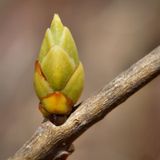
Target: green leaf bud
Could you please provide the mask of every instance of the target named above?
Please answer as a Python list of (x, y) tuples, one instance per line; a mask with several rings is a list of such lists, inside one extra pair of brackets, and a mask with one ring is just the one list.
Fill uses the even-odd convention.
[(47, 117), (48, 115), (57, 114), (62, 115), (66, 115), (70, 113), (74, 105), (78, 100), (80, 96), (83, 89), (84, 83), (84, 71), (83, 66), (79, 59), (78, 54), (77, 48), (71, 33), (68, 28), (63, 25), (58, 15), (56, 13), (49, 29), (48, 27), (43, 40), (38, 58), (35, 64), (34, 85), (36, 93), (40, 100), (40, 109), (43, 115)]

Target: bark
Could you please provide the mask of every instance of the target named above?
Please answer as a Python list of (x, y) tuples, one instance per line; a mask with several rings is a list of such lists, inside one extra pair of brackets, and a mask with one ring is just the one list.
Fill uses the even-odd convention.
[(122, 73), (113, 80), (102, 89), (98, 94), (94, 96), (89, 98), (82, 104), (72, 113), (64, 124), (60, 126), (56, 126), (49, 121), (42, 123), (38, 128), (34, 134), (13, 156), (8, 159), (10, 160), (44, 160), (49, 159), (47, 160), (56, 159), (65, 159), (72, 150), (70, 150), (70, 147), (74, 140), (75, 140), (90, 127), (94, 124), (100, 120), (105, 116), (113, 109), (126, 100), (137, 91), (140, 89), (154, 78), (160, 74), (160, 46), (153, 50), (153, 51), (133, 65), (127, 70)]

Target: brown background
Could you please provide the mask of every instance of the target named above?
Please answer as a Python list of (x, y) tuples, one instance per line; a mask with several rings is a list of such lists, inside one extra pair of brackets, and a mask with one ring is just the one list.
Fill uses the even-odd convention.
[[(34, 93), (32, 81), (33, 75), (34, 62), (37, 56), (45, 30), (49, 26), (54, 13), (58, 13), (64, 24), (70, 28), (76, 41), (80, 57), (85, 67), (86, 78), (85, 89), (81, 101), (92, 95), (97, 93), (105, 84), (111, 80), (118, 74), (149, 52), (160, 43), (160, 0), (134, 0), (90, 0), (86, 1), (82, 0), (13, 0), (0, 0), (0, 126), (0, 160), (6, 159), (10, 155), (11, 155), (30, 137), (42, 121), (42, 117), (37, 108), (38, 104), (38, 100)], [(76, 150), (74, 154), (70, 157), (70, 160), (98, 160), (160, 160), (160, 86), (160, 78), (157, 78), (123, 104), (113, 111), (103, 120), (90, 129), (75, 142)]]

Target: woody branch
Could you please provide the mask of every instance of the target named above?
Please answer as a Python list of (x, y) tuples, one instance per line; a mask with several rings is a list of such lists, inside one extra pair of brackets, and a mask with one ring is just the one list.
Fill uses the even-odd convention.
[(37, 160), (56, 159), (57, 155), (63, 152), (63, 151), (67, 151), (71, 144), (83, 133), (90, 127), (97, 122), (101, 120), (105, 116), (112, 110), (136, 92), (153, 79), (160, 74), (160, 46), (153, 50), (153, 51), (133, 65), (130, 68), (123, 72), (108, 84), (96, 95), (87, 99), (75, 112), (73, 112), (64, 124), (60, 126), (54, 126), (51, 122), (47, 121), (41, 124), (38, 128), (34, 134), (13, 156), (8, 159), (10, 160), (25, 160), (32, 159)]

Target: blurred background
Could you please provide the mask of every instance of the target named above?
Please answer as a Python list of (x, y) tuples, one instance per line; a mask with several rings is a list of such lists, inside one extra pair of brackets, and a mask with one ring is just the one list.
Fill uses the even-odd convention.
[[(78, 48), (80, 57), (85, 67), (86, 78), (85, 83), (85, 88), (81, 100), (85, 100), (88, 97), (95, 94), (107, 83), (120, 73), (160, 44), (160, 0), (134, 0), (90, 0), (86, 1), (70, 0), (0, 0), (0, 160), (4, 160), (11, 155), (32, 135), (43, 119), (38, 109), (38, 99), (35, 94), (33, 88), (33, 78), (34, 62), (37, 56), (45, 30), (50, 24), (54, 13), (58, 13), (64, 24), (68, 26), (72, 32)], [(76, 151), (70, 156), (69, 160), (98, 160), (160, 160), (160, 90), (160, 78), (157, 78), (135, 94), (124, 103), (114, 110), (102, 121), (92, 127), (75, 142)]]

